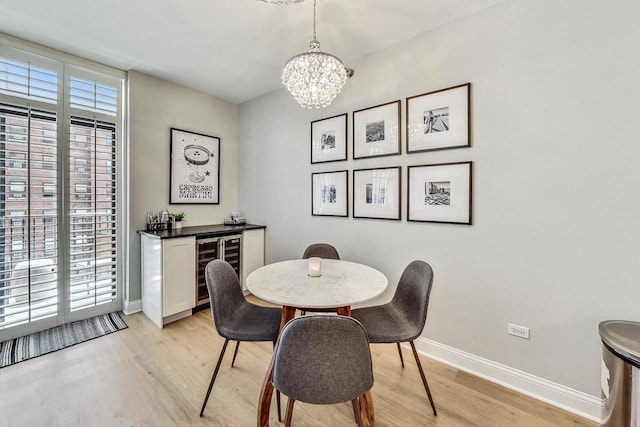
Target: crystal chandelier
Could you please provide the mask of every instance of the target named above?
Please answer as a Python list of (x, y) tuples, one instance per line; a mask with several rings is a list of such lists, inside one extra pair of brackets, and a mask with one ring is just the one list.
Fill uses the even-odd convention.
[(346, 82), (347, 78), (353, 76), (353, 70), (346, 68), (341, 60), (335, 56), (320, 51), (320, 44), (316, 38), (316, 0), (314, 2), (313, 38), (309, 45), (309, 51), (292, 57), (286, 64), (283, 70), (282, 77), (283, 83), (301, 106), (308, 108), (318, 108), (328, 106), (340, 91)]

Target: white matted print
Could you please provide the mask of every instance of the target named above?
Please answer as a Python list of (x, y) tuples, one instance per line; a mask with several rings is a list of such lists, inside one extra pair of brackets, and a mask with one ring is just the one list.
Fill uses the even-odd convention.
[(348, 177), (347, 170), (330, 172), (318, 173), (312, 173), (312, 215), (329, 216), (337, 216), (344, 217), (348, 216)]
[(453, 163), (413, 166), (408, 166), (408, 221), (419, 221), (466, 224), (472, 224), (471, 212), (472, 182), (472, 162)]
[(462, 85), (410, 97), (406, 99), (407, 117), (407, 153), (467, 147), (470, 147), (470, 110), (469, 106), (470, 88), (470, 82)]
[(400, 167), (392, 167), (388, 168), (353, 170), (353, 218), (370, 218), (400, 220), (400, 193), (401, 189), (400, 176)]
[(318, 163), (347, 160), (347, 113), (344, 114), (311, 122), (311, 164)]
[(171, 128), (170, 179), (170, 204), (219, 204), (219, 192), (220, 138), (182, 130)]
[(353, 159), (394, 155), (400, 154), (400, 100), (353, 112)]

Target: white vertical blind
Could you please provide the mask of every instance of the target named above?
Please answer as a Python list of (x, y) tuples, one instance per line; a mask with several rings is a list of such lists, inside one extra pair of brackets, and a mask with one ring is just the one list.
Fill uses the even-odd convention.
[(70, 268), (70, 300), (73, 311), (117, 300), (116, 286), (117, 282), (116, 225), (116, 173), (114, 165), (116, 158), (116, 124), (77, 116), (72, 116), (70, 124), (69, 164), (70, 170), (69, 188)]
[(57, 127), (56, 112), (0, 104), (0, 219), (0, 307), (0, 328), (13, 326), (56, 315), (58, 311), (58, 267), (57, 226), (58, 222), (57, 197), (58, 193), (56, 183), (58, 176), (56, 161), (57, 141), (56, 137)]

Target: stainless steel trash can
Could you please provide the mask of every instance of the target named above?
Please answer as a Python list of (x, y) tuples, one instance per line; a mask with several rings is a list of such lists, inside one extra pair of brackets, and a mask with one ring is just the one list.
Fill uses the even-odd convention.
[(603, 343), (601, 385), (604, 402), (602, 413), (601, 426), (612, 427), (640, 427), (640, 322), (612, 320), (599, 323), (599, 332)]

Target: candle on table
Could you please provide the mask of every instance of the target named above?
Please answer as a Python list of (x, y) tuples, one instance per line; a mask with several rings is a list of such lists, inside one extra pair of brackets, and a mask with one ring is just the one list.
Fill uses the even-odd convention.
[(321, 274), (321, 258), (317, 257), (310, 257), (308, 260), (308, 275), (312, 277), (319, 277)]

